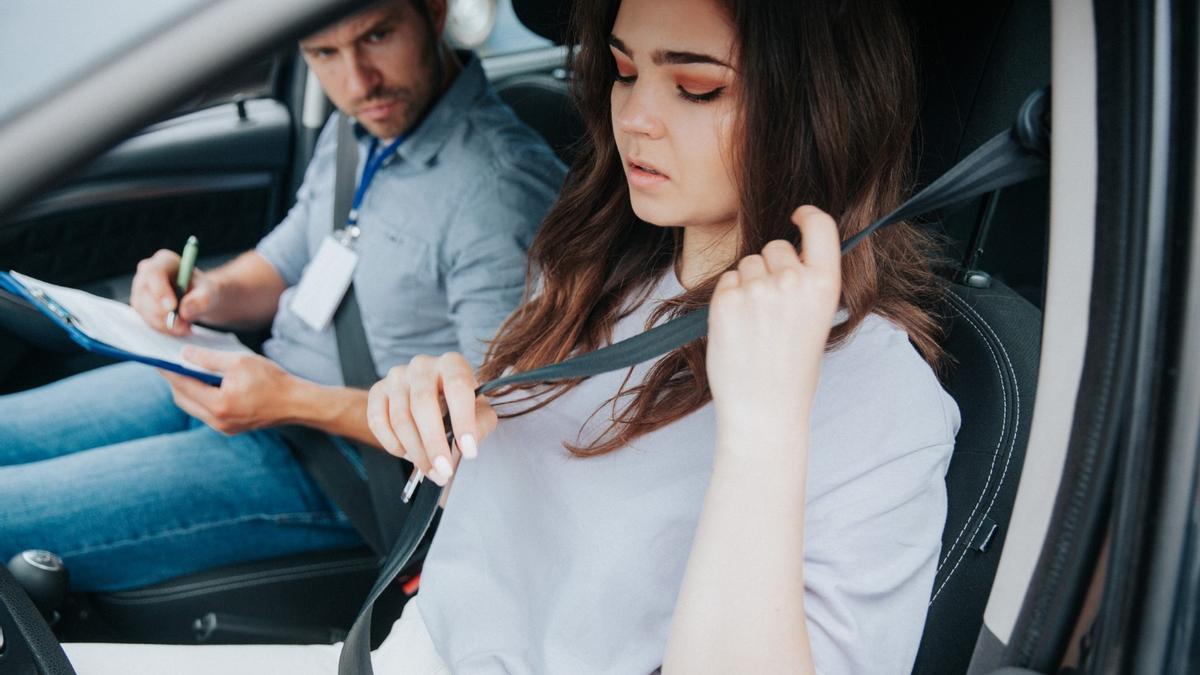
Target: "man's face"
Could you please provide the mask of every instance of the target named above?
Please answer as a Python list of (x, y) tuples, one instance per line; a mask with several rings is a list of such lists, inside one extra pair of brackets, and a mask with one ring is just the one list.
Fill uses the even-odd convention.
[(428, 1), (432, 22), (413, 4), (427, 0), (393, 0), (386, 4), (358, 14), (302, 40), (300, 46), (309, 68), (314, 72), (326, 94), (341, 111), (353, 117), (373, 135), (380, 138), (394, 138), (409, 130), (426, 110), (440, 88), (442, 76), (438, 47), (445, 14), (445, 1), (437, 0)]

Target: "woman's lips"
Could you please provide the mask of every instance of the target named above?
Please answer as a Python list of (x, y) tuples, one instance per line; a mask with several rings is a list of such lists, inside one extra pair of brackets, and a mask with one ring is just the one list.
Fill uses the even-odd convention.
[(669, 180), (668, 176), (650, 167), (634, 162), (630, 162), (628, 170), (628, 179), (630, 184), (635, 187), (644, 188), (649, 188), (661, 185)]

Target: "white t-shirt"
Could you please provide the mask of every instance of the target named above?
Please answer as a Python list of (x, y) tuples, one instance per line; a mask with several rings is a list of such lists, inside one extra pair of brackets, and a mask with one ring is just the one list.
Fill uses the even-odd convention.
[[(506, 420), (483, 443), (477, 460), (462, 462), (425, 567), (417, 602), (438, 653), (454, 673), (650, 673), (662, 663), (670, 622), (712, 470), (715, 425), (712, 404), (615, 452), (587, 459), (570, 455), (561, 443), (594, 437), (611, 421), (612, 407), (595, 412), (620, 389), (626, 371), (593, 377), (537, 412)], [(931, 593), (946, 513), (945, 475), (959, 422), (958, 408), (900, 329), (878, 316), (869, 316), (845, 344), (825, 355), (813, 411), (805, 528), (805, 605), (816, 667), (820, 673), (908, 673), (914, 661)], [(673, 274), (667, 273), (642, 306), (615, 326), (614, 341), (640, 333), (657, 302), (684, 292)], [(636, 366), (629, 384), (638, 383), (650, 366)]]

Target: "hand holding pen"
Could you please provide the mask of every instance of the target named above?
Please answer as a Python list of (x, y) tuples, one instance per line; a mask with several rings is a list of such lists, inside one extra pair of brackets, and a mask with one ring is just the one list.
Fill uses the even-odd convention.
[(198, 254), (198, 240), (193, 236), (188, 239), (181, 254), (165, 249), (140, 262), (133, 280), (130, 303), (147, 324), (165, 333), (176, 335), (188, 335), (191, 330), (191, 323), (200, 316), (213, 301), (210, 284), (204, 283), (205, 276), (194, 267)]

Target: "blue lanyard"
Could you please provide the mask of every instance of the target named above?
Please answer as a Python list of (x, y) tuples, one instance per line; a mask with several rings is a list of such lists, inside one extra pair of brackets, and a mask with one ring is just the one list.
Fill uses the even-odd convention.
[(347, 221), (347, 228), (356, 226), (358, 221), (358, 212), (367, 191), (377, 171), (383, 164), (387, 158), (391, 156), (405, 139), (405, 135), (401, 135), (384, 148), (382, 152), (377, 153), (380, 141), (373, 137), (361, 178), (357, 187)]

